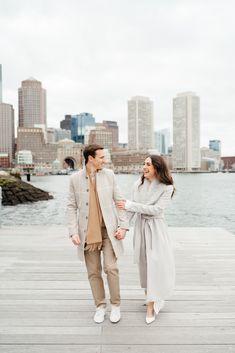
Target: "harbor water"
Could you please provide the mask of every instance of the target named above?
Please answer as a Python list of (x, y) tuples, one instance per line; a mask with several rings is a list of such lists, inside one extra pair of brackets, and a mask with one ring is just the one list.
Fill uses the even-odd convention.
[[(172, 174), (175, 182), (176, 191), (171, 203), (166, 212), (167, 221), (169, 226), (184, 227), (221, 227), (227, 229), (235, 234), (235, 173), (200, 173), (198, 174)], [(1, 223), (6, 226), (27, 225), (66, 225), (66, 207), (70, 175), (61, 175), (59, 176), (32, 176), (31, 183), (35, 186), (49, 192), (53, 195), (54, 199), (35, 203), (23, 204), (15, 206), (2, 206), (1, 219)], [(139, 177), (139, 175), (131, 175), (121, 174), (116, 176), (119, 186), (125, 198), (131, 198), (131, 192), (133, 184)]]

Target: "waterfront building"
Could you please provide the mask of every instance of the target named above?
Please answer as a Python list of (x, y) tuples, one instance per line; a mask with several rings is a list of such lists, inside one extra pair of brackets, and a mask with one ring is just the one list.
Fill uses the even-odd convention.
[(11, 165), (14, 159), (15, 145), (15, 137), (14, 116), (14, 110), (12, 105), (4, 103), (0, 103), (0, 153), (8, 153), (10, 163)]
[(52, 161), (56, 159), (57, 155), (57, 144), (53, 143), (46, 143), (45, 136), (42, 128), (37, 128), (18, 128), (17, 141), (17, 151), (23, 150), (27, 150), (32, 152), (33, 158), (33, 163), (35, 164), (39, 163), (44, 164), (48, 164), (52, 163)]
[[(144, 160), (151, 154), (159, 154), (154, 150), (144, 150), (142, 151), (125, 150), (121, 151), (114, 151), (111, 153), (111, 157), (113, 165), (114, 171), (118, 173), (142, 173)], [(171, 157), (167, 155), (162, 156), (170, 169), (172, 168), (172, 164)]]
[(111, 157), (114, 168), (114, 171), (118, 173), (138, 173), (142, 172), (143, 162), (149, 154), (148, 151), (137, 151), (127, 150), (125, 151), (118, 151), (112, 152)]
[(219, 171), (221, 168), (221, 161), (219, 152), (213, 150), (207, 147), (203, 147), (200, 149), (201, 159), (201, 170), (204, 171)]
[(119, 138), (119, 129), (118, 125), (116, 121), (113, 121), (103, 120), (103, 125), (107, 130), (112, 132), (112, 148), (113, 150), (118, 148)]
[(131, 150), (145, 150), (154, 147), (154, 133), (153, 110), (153, 103), (148, 97), (136, 96), (131, 98), (128, 102), (128, 148)]
[(22, 150), (17, 152), (17, 158), (16, 158), (18, 166), (19, 165), (32, 165), (33, 163), (33, 158), (32, 153), (31, 151), (23, 150)]
[(235, 156), (224, 156), (226, 157), (221, 157), (222, 162), (223, 166), (223, 169), (226, 170), (235, 170)]
[(200, 99), (195, 93), (191, 92), (185, 92), (177, 95), (173, 100), (173, 169), (180, 171), (195, 171), (200, 169), (201, 160), (200, 155)]
[(66, 169), (68, 168), (73, 169), (77, 169), (82, 167), (82, 161), (83, 145), (78, 143), (75, 143), (73, 140), (65, 139), (60, 141), (57, 144), (57, 158), (55, 158), (59, 161), (60, 165), (60, 169)]
[(201, 157), (213, 158), (219, 160), (220, 160), (220, 156), (219, 152), (214, 150), (207, 147), (201, 147), (200, 150)]
[(42, 88), (42, 83), (31, 77), (29, 79), (22, 81), (21, 88), (18, 89), (18, 95), (19, 117), (19, 127), (32, 128), (36, 124), (40, 124), (47, 125), (46, 100), (46, 90)]
[(10, 161), (9, 154), (7, 153), (0, 153), (0, 169), (5, 168), (10, 168)]
[(168, 150), (170, 145), (170, 130), (168, 129), (160, 129), (162, 130), (155, 131), (154, 134), (154, 148), (161, 154), (168, 154)]

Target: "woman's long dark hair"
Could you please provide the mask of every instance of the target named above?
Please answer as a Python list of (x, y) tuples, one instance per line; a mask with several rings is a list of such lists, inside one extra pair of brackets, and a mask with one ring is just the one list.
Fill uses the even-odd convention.
[[(168, 167), (165, 161), (162, 156), (156, 155), (149, 155), (149, 156), (145, 158), (150, 158), (153, 166), (155, 170), (158, 180), (162, 183), (166, 185), (173, 185), (173, 190), (171, 198), (173, 195), (175, 190), (174, 185), (173, 179), (170, 172)], [(141, 180), (140, 187), (144, 182), (144, 178), (145, 180), (144, 173), (141, 178)]]

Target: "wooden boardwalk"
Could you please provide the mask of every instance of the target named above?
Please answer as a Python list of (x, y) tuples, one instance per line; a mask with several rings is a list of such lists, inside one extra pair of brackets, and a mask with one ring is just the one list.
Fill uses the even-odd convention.
[(103, 324), (98, 325), (93, 322), (94, 307), (84, 265), (78, 262), (75, 249), (66, 236), (67, 230), (63, 227), (22, 226), (0, 228), (0, 353), (99, 353), (124, 353), (128, 352), (145, 353), (235, 353), (235, 235), (218, 228), (169, 228), (174, 239), (177, 277), (175, 294), (169, 299), (153, 324), (148, 327), (145, 323), (144, 295), (139, 285), (137, 269), (133, 262), (131, 234), (125, 242), (126, 252), (119, 262), (121, 281), (122, 307), (122, 320), (117, 324), (110, 324), (108, 317)]

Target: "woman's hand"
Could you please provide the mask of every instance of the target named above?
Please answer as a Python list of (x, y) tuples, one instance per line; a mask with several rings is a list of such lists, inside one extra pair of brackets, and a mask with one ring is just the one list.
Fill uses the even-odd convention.
[(119, 200), (121, 201), (117, 201), (116, 204), (117, 208), (121, 209), (125, 209), (126, 200)]

